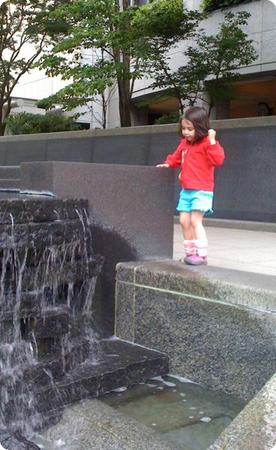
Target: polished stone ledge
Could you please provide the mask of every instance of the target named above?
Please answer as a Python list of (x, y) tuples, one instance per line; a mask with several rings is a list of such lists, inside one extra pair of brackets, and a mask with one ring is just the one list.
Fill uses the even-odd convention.
[[(97, 137), (134, 135), (168, 133), (176, 133), (178, 129), (178, 123), (171, 123), (173, 124), (150, 125), (146, 125), (127, 127), (120, 127), (105, 129), (94, 129), (75, 131), (70, 131), (46, 133), (42, 133), (27, 135), (8, 135), (0, 137), (0, 143), (18, 141), (24, 142), (25, 141), (48, 141), (53, 139), (58, 140), (70, 138), (68, 139), (84, 139)], [(262, 117), (256, 117), (232, 119), (211, 120), (212, 127), (219, 129), (239, 128), (272, 126), (276, 126), (276, 116), (266, 116)]]

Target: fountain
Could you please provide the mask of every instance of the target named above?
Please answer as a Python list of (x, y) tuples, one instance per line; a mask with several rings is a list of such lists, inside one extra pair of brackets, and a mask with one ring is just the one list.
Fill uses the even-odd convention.
[(7, 449), (26, 449), (39, 448), (28, 439), (34, 430), (40, 430), (58, 421), (65, 406), (86, 397), (96, 397), (121, 386), (128, 386), (168, 372), (168, 361), (164, 354), (111, 337), (101, 339), (95, 325), (95, 312), (93, 302), (100, 294), (101, 276), (104, 258), (93, 252), (93, 239), (87, 211), (88, 205), (86, 200), (64, 200), (42, 196), (15, 196), (0, 200), (0, 230), (1, 254), (0, 263), (0, 402), (0, 444)]
[[(150, 378), (166, 374), (168, 370), (166, 354), (170, 357), (171, 374), (186, 378), (212, 390), (232, 395), (248, 404), (209, 449), (232, 448), (233, 438), (239, 450), (272, 448), (275, 405), (275, 376), (269, 380), (275, 371), (275, 278), (214, 267), (188, 268), (170, 259), (172, 224), (170, 209), (173, 185), (170, 173), (151, 168), (87, 163), (36, 162), (22, 164), (21, 189), (52, 193), (62, 198), (85, 196), (89, 200), (92, 222), (90, 227), (86, 201), (63, 200), (42, 196), (22, 196), (0, 200), (0, 238), (1, 242), (0, 275), (1, 304), (0, 311), (0, 394), (1, 398), (0, 427), (0, 447), (11, 450), (37, 449), (40, 442), (46, 449), (60, 448), (76, 450), (94, 448), (116, 448), (133, 437), (135, 448), (168, 448), (168, 442), (154, 443), (159, 422), (154, 419), (154, 436), (149, 434), (96, 397), (114, 390), (123, 403), (125, 388), (139, 382), (137, 392), (154, 389)], [(198, 415), (188, 416), (189, 422), (197, 420), (207, 427), (205, 409), (198, 409)], [(47, 432), (33, 437), (30, 432), (46, 428)], [(158, 385), (155, 392), (163, 392), (167, 403), (167, 391)], [(186, 405), (180, 394), (188, 395), (191, 390), (179, 393), (181, 405)], [(165, 383), (172, 385), (171, 378), (162, 377)], [(111, 442), (112, 446), (102, 447), (101, 442)], [(103, 190), (102, 179), (110, 181)], [(173, 400), (177, 394), (171, 386)], [(130, 390), (125, 395), (131, 397), (134, 390)], [(113, 337), (113, 321), (117, 337)], [(175, 438), (181, 434), (177, 427)], [(192, 412), (197, 404), (191, 403)], [(160, 350), (147, 350), (145, 346)]]

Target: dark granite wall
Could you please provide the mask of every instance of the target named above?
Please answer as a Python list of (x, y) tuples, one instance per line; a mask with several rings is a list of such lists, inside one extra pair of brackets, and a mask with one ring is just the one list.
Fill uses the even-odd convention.
[(113, 334), (115, 267), (118, 262), (125, 261), (131, 261), (150, 258), (171, 258), (173, 249), (173, 171), (158, 169), (153, 167), (120, 165), (59, 162), (35, 162), (21, 164), (21, 190), (40, 192), (45, 191), (51, 192), (61, 198), (84, 198), (88, 200), (91, 221), (94, 251), (104, 256), (105, 260), (102, 277), (102, 291), (98, 305), (99, 329), (106, 331), (108, 335)]
[[(276, 171), (276, 118), (267, 118), (220, 121), (213, 121), (212, 126), (217, 129), (219, 139), (225, 148), (226, 158), (224, 166), (216, 171), (216, 187), (214, 205), (215, 212), (214, 217), (220, 218), (246, 220), (276, 222), (276, 179), (274, 175)], [(179, 140), (176, 125), (161, 126), (135, 127), (127, 129), (101, 130), (91, 130), (67, 133), (59, 133), (43, 135), (18, 136), (4, 137), (0, 138), (0, 165), (18, 165), (22, 162), (33, 161), (69, 161), (153, 166), (163, 161), (167, 153), (173, 151)], [(179, 189), (176, 169), (175, 180), (175, 204), (177, 200)]]

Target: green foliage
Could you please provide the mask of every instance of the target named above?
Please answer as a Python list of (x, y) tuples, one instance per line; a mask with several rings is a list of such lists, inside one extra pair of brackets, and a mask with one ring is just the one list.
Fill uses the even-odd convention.
[[(14, 89), (23, 75), (29, 72), (39, 58), (44, 48), (51, 48), (51, 40), (46, 30), (47, 19), (50, 11), (54, 9), (57, 5), (64, 3), (64, 0), (7, 0), (0, 3), (0, 11), (0, 136), (4, 133), (5, 127), (5, 123), (4, 119), (9, 115), (11, 107), (11, 97)], [(33, 51), (30, 55), (30, 43), (33, 47)]]
[(178, 0), (156, 0), (137, 9), (133, 19), (133, 26), (143, 35), (144, 43), (146, 43), (150, 37), (157, 41), (164, 39), (170, 40), (171, 45), (178, 41), (180, 37), (182, 40), (184, 35), (190, 35), (196, 23), (196, 20), (201, 16), (195, 11), (187, 11), (183, 9), (183, 0)]
[(241, 4), (250, 2), (253, 0), (203, 0), (201, 4), (202, 10), (208, 12), (229, 7), (232, 7)]
[(23, 112), (15, 115), (11, 115), (6, 119), (6, 123), (10, 132), (15, 135), (20, 134), (25, 134), (46, 133), (64, 131), (79, 130), (81, 126), (74, 122), (71, 117), (66, 117), (49, 112), (44, 115), (27, 113)]
[[(121, 123), (122, 127), (130, 125), (130, 102), (136, 80), (150, 73), (151, 64), (157, 57), (166, 60), (168, 51), (183, 38), (191, 35), (200, 15), (198, 12), (183, 10), (182, 0), (155, 0), (141, 7), (130, 7), (128, 2), (124, 2), (120, 8), (118, 0), (74, 0), (54, 9), (50, 17), (51, 24), (58, 23), (62, 20), (67, 26), (66, 31), (53, 37), (54, 49), (45, 55), (40, 65), (48, 75), (60, 75), (65, 80), (70, 80), (71, 84), (56, 95), (52, 100), (57, 101), (67, 109), (71, 109), (72, 103), (82, 105), (86, 99), (92, 99), (96, 96), (105, 94), (105, 89), (116, 83), (118, 88), (119, 96)], [(95, 49), (89, 63), (81, 60), (81, 49)]]
[(231, 85), (234, 80), (238, 79), (239, 75), (237, 69), (242, 66), (247, 66), (256, 59), (257, 55), (254, 49), (252, 40), (250, 40), (242, 28), (246, 24), (250, 14), (246, 12), (239, 12), (235, 14), (229, 12), (224, 15), (224, 17), (217, 34), (211, 35), (207, 35), (204, 30), (199, 30), (195, 36), (193, 45), (188, 46), (184, 53), (185, 65), (174, 72), (167, 65), (165, 69), (155, 64), (154, 88), (171, 89), (178, 98), (182, 108), (187, 105), (193, 105), (198, 98), (204, 99), (203, 93), (207, 91), (210, 97), (210, 108), (213, 105), (216, 99), (229, 99), (232, 95)]
[(171, 112), (167, 114), (162, 115), (160, 118), (156, 119), (155, 118), (154, 124), (163, 124), (176, 123), (179, 121), (180, 117), (179, 112), (177, 111), (173, 112)]

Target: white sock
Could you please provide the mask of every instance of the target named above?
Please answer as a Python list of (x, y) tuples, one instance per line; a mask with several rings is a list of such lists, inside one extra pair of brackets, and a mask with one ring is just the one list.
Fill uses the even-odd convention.
[(208, 240), (206, 239), (197, 239), (199, 240), (195, 240), (196, 251), (197, 251), (198, 256), (205, 257), (207, 256), (208, 250)]

